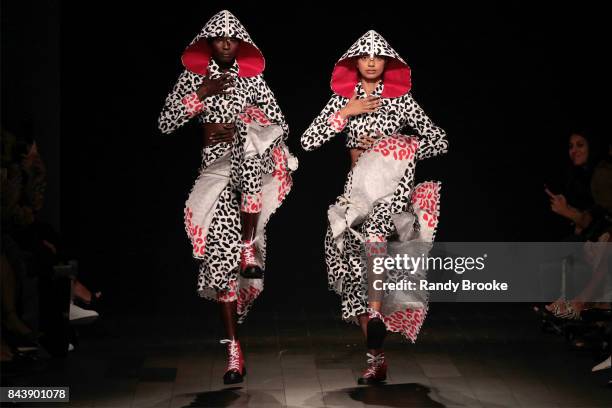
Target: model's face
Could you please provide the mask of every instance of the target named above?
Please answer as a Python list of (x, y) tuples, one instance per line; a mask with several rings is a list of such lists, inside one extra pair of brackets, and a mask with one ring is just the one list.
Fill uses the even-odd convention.
[(582, 135), (576, 134), (571, 134), (569, 142), (569, 153), (570, 159), (574, 166), (581, 166), (586, 164), (588, 160), (589, 150), (588, 142)]
[(212, 55), (215, 60), (223, 64), (231, 64), (235, 59), (239, 46), (240, 42), (241, 41), (234, 37), (216, 37), (211, 40), (210, 44), (212, 49)]
[(357, 67), (362, 78), (370, 80), (375, 80), (380, 78), (383, 74), (386, 63), (386, 59), (381, 56), (375, 56), (371, 57), (368, 55), (363, 55), (357, 59)]

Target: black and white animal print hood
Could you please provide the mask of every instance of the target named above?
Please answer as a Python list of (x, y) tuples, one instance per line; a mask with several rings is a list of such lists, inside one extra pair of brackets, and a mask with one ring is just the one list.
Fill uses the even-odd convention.
[(359, 80), (359, 74), (356, 64), (356, 59), (363, 55), (388, 57), (383, 75), (383, 83), (384, 87), (381, 97), (392, 98), (398, 97), (403, 95), (410, 91), (411, 87), (411, 73), (410, 68), (407, 64), (393, 48), (388, 43), (383, 37), (374, 30), (370, 30), (359, 38), (338, 61), (335, 66), (332, 74), (331, 87), (334, 93), (344, 97), (350, 98), (353, 94), (356, 85)]
[(256, 76), (263, 72), (265, 65), (265, 61), (263, 55), (253, 41), (244, 27), (236, 17), (230, 12), (226, 10), (222, 10), (211, 18), (206, 24), (201, 31), (192, 41), (183, 54), (182, 59), (183, 65), (190, 71), (202, 75), (206, 75), (212, 52), (207, 39), (218, 37), (234, 37), (240, 40), (240, 45), (237, 53), (236, 60), (239, 66), (238, 76), (245, 77), (251, 77)]

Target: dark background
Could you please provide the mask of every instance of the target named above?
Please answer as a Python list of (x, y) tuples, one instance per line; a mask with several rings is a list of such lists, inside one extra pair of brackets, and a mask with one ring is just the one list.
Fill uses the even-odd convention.
[[(550, 214), (543, 183), (560, 192), (567, 162), (567, 141), (571, 127), (589, 125), (601, 136), (608, 136), (602, 124), (610, 104), (602, 100), (611, 67), (605, 54), (609, 47), (603, 10), (583, 2), (571, 7), (558, 5), (450, 6), (439, 4), (415, 7), (410, 3), (335, 3), (197, 2), (149, 2), (136, 5), (126, 1), (97, 3), (11, 2), (2, 5), (2, 125), (13, 132), (28, 132), (39, 141), (52, 178), (46, 217), (60, 228), (70, 246), (81, 259), (84, 279), (126, 310), (170, 311), (203, 304), (195, 296), (196, 268), (183, 227), (183, 206), (199, 168), (201, 141), (194, 122), (166, 137), (157, 130), (157, 119), (165, 97), (181, 71), (180, 54), (213, 14), (226, 7), (239, 18), (268, 60), (265, 75), (291, 127), (289, 146), (300, 160), (293, 191), (268, 225), (267, 303), (312, 301), (327, 294), (323, 250), (327, 207), (341, 191), (349, 163), (342, 135), (312, 154), (300, 150), (299, 137), (330, 97), (329, 81), (333, 64), (358, 37), (371, 28), (381, 33), (412, 67), (414, 96), (436, 124), (447, 130), (451, 153), (419, 164), (417, 180), (436, 179), (443, 182), (439, 241), (529, 241), (558, 239), (560, 227), (559, 218)], [(294, 297), (296, 291), (311, 295)]]

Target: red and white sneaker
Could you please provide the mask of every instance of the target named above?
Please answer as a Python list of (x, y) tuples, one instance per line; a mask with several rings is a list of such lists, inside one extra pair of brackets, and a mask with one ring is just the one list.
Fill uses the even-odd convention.
[(246, 374), (246, 370), (244, 360), (239, 341), (234, 339), (224, 339), (219, 342), (222, 344), (227, 344), (228, 361), (225, 373), (223, 377), (224, 384), (230, 384), (241, 383)]
[(241, 252), (240, 273), (241, 276), (248, 279), (263, 279), (263, 270), (256, 258), (256, 249), (254, 240), (249, 240), (247, 241), (243, 241), (242, 246)]
[(380, 354), (375, 355), (368, 353), (366, 354), (368, 358), (367, 360), (368, 366), (364, 371), (362, 375), (358, 380), (358, 384), (363, 385), (379, 384), (386, 380), (387, 366), (383, 352), (378, 353)]

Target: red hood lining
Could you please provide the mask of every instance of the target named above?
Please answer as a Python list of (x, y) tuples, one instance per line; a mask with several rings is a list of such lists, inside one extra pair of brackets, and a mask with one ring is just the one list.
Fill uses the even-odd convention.
[[(265, 60), (262, 54), (257, 47), (245, 41), (241, 41), (236, 58), (239, 68), (238, 76), (243, 77), (252, 77), (261, 74), (265, 68)], [(209, 62), (212, 55), (212, 51), (208, 43), (208, 38), (202, 38), (186, 48), (182, 56), (181, 60), (186, 69), (200, 75), (206, 75)]]
[[(388, 98), (392, 98), (399, 97), (409, 92), (411, 88), (411, 71), (408, 65), (397, 59), (388, 57), (385, 69), (382, 76), (384, 87), (381, 97)], [(333, 92), (343, 97), (350, 98), (353, 96), (355, 86), (359, 80), (359, 74), (356, 65), (356, 57), (351, 57), (339, 61), (335, 66), (332, 74), (331, 85)]]

